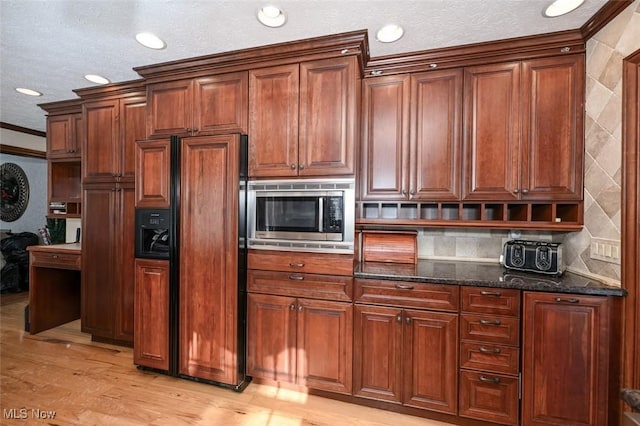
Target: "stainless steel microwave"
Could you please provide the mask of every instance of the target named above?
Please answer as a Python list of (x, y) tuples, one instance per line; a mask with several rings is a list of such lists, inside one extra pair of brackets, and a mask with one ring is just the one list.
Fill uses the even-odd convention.
[(355, 180), (351, 179), (306, 179), (249, 181), (248, 186), (248, 208), (249, 248), (255, 248), (353, 253), (355, 216)]

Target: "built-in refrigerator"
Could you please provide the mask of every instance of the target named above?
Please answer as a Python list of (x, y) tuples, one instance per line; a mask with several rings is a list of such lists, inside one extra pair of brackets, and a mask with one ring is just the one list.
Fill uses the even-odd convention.
[(241, 392), (251, 379), (245, 375), (246, 318), (246, 280), (247, 250), (245, 240), (247, 229), (246, 219), (247, 135), (226, 135), (191, 137), (137, 142), (136, 167), (136, 283), (134, 350), (134, 363), (142, 369), (150, 369), (174, 376), (221, 385)]

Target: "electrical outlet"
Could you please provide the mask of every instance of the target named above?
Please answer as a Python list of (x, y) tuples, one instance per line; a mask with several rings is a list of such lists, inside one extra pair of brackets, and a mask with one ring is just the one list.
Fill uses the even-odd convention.
[(590, 249), (590, 257), (593, 259), (599, 260), (611, 263), (620, 264), (620, 241), (596, 238), (592, 238)]

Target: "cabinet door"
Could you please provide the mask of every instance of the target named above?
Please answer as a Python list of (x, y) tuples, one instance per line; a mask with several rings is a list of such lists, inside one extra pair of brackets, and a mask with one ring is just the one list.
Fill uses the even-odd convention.
[(105, 338), (113, 338), (114, 332), (114, 297), (116, 293), (114, 256), (116, 233), (116, 213), (117, 195), (115, 184), (100, 184), (84, 188), (82, 224), (82, 260), (81, 283), (81, 331)]
[(75, 122), (73, 119), (73, 115), (63, 115), (59, 116), (51, 116), (47, 118), (47, 158), (61, 158), (78, 157), (80, 152), (77, 153), (73, 152), (73, 140), (74, 136)]
[(297, 364), (298, 384), (312, 388), (347, 394), (351, 395), (352, 385), (352, 375), (353, 309), (351, 303), (345, 303), (304, 299), (299, 299), (298, 303), (297, 346)]
[(169, 262), (161, 260), (135, 259), (135, 323), (134, 346), (134, 364), (164, 370), (169, 370)]
[(248, 297), (247, 314), (247, 374), (257, 378), (294, 383), (296, 382), (296, 320), (297, 314), (296, 299), (291, 297), (256, 294), (249, 293)]
[(128, 180), (134, 180), (135, 169), (136, 141), (146, 138), (146, 103), (144, 97), (133, 97), (120, 100), (119, 136), (121, 140), (119, 158), (119, 174)]
[(607, 425), (609, 379), (608, 368), (609, 346), (609, 306), (607, 297), (565, 295), (525, 292), (523, 318), (523, 425)]
[(523, 65), (523, 129), (522, 184), (522, 198), (533, 199), (582, 200), (584, 143), (583, 126), (584, 82), (584, 54), (572, 56), (525, 61)]
[(519, 186), (520, 128), (520, 62), (466, 68), (464, 72), (464, 164), (463, 199), (501, 200), (506, 201), (517, 199)]
[(405, 405), (453, 414), (457, 414), (457, 402), (458, 388), (457, 384), (458, 356), (458, 315), (451, 313), (443, 313), (413, 310), (406, 310), (404, 314), (404, 345), (403, 349), (404, 393), (403, 401)]
[(248, 81), (247, 72), (239, 72), (211, 77), (196, 79), (193, 86), (194, 104), (193, 117), (192, 134), (198, 134), (247, 133), (247, 91)]
[(189, 134), (187, 129), (191, 129), (193, 121), (193, 97), (192, 80), (181, 80), (169, 82), (153, 84), (147, 85), (147, 102), (148, 106), (146, 114), (147, 118), (146, 123), (146, 130), (148, 138), (167, 137), (173, 135), (177, 135), (181, 136)]
[(406, 199), (408, 194), (409, 162), (409, 100), (410, 80), (408, 75), (379, 77), (364, 80), (363, 91), (362, 140), (362, 177), (361, 181), (362, 199)]
[(401, 393), (402, 389), (402, 309), (394, 308), (360, 305), (356, 304), (354, 320), (354, 370), (353, 374), (354, 386), (354, 395), (374, 399), (400, 403), (402, 399)]
[(82, 169), (84, 182), (95, 182), (111, 180), (119, 173), (120, 145), (120, 134), (118, 130), (118, 123), (119, 105), (118, 100), (107, 100), (103, 101), (89, 102), (83, 104), (85, 143), (83, 151), (83, 165)]
[(298, 64), (293, 64), (249, 71), (249, 175), (253, 177), (280, 177), (297, 176), (298, 170), (298, 146), (299, 68)]
[(462, 70), (447, 70), (411, 75), (411, 172), (409, 194), (410, 198), (434, 200), (460, 200), (461, 129), (462, 103)]
[(239, 384), (237, 355), (238, 317), (238, 249), (239, 135), (186, 138), (181, 140), (181, 191), (179, 239), (180, 243), (179, 262), (180, 267), (179, 316), (179, 372), (186, 375), (233, 385)]
[(135, 189), (136, 193), (135, 206), (138, 208), (169, 208), (170, 204), (170, 140), (166, 139), (162, 140), (156, 140), (138, 141), (136, 144), (136, 160)]
[(346, 57), (300, 63), (300, 113), (299, 136), (299, 176), (352, 175), (355, 170), (354, 166), (355, 144), (358, 123), (357, 106), (359, 99), (359, 81), (357, 73), (357, 61), (355, 57)]
[(135, 261), (135, 193), (133, 181), (118, 185), (116, 189), (117, 194), (116, 229), (114, 257), (116, 272), (114, 303), (115, 303), (115, 326), (114, 339), (122, 341), (133, 342), (134, 332), (134, 305)]
[(84, 131), (82, 113), (80, 113), (71, 115), (72, 126), (72, 130), (73, 129), (69, 147), (70, 148), (71, 156), (78, 158), (81, 156), (83, 140)]

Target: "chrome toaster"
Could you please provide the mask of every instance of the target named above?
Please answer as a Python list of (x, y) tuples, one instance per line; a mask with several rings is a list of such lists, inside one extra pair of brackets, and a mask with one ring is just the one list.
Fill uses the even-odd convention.
[(553, 275), (560, 275), (565, 271), (565, 267), (563, 260), (561, 243), (557, 243), (538, 241), (512, 240), (505, 243), (503, 248), (503, 252), (500, 258), (500, 263), (507, 269)]

